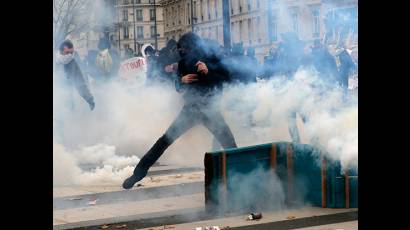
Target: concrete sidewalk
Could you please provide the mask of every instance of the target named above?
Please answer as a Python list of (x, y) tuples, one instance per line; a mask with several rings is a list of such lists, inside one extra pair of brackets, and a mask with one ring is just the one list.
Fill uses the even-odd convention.
[(245, 221), (247, 214), (231, 214), (222, 218), (215, 218), (205, 213), (204, 200), (204, 170), (193, 171), (169, 167), (154, 170), (156, 175), (148, 176), (141, 181), (142, 186), (127, 190), (122, 190), (121, 185), (103, 186), (71, 187), (57, 187), (53, 189), (53, 229), (101, 229), (102, 226), (107, 225), (105, 229), (117, 229), (118, 225), (123, 225), (121, 229), (163, 229), (164, 225), (173, 224), (175, 229), (193, 229), (197, 227), (216, 226), (224, 227), (228, 226), (232, 229), (242, 230), (263, 229), (322, 229), (337, 229), (340, 223), (345, 222), (342, 229), (354, 229), (354, 223), (347, 222), (357, 220), (357, 209), (326, 209), (315, 207), (305, 207), (273, 212), (263, 212), (263, 219), (256, 221)]

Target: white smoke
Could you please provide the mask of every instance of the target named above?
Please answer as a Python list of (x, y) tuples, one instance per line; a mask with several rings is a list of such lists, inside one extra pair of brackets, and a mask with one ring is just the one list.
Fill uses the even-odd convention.
[[(68, 173), (59, 173), (55, 171), (55, 178), (67, 177), (64, 181), (76, 182), (109, 180), (117, 182), (133, 171), (125, 168), (135, 166), (139, 159), (166, 130), (182, 108), (182, 99), (171, 86), (162, 85), (148, 87), (144, 85), (127, 86), (114, 82), (107, 85), (92, 87), (96, 103), (95, 111), (91, 111), (82, 99), (75, 96), (75, 110), (54, 110), (54, 116), (61, 126), (55, 125), (55, 140), (63, 140), (54, 147), (55, 158), (54, 164), (63, 164)], [(228, 124), (231, 128), (239, 147), (276, 141), (290, 141), (287, 119), (290, 110), (296, 109), (309, 117), (308, 122), (304, 123), (298, 118), (298, 126), (303, 143), (309, 143), (312, 138), (316, 137), (320, 145), (327, 150), (333, 159), (341, 160), (344, 166), (357, 166), (358, 145), (358, 112), (356, 103), (341, 103), (341, 90), (329, 90), (323, 95), (317, 89), (320, 85), (314, 73), (306, 70), (299, 70), (293, 80), (287, 81), (283, 77), (248, 85), (240, 85), (225, 87), (220, 107)], [(202, 166), (204, 152), (212, 150), (212, 135), (204, 128), (199, 126), (190, 130), (174, 143), (160, 159), (161, 163)], [(80, 170), (78, 164), (94, 164), (100, 166), (99, 170), (87, 173)], [(56, 86), (55, 90), (67, 90)], [(55, 102), (61, 99), (55, 94)], [(75, 179), (82, 176), (82, 180)]]

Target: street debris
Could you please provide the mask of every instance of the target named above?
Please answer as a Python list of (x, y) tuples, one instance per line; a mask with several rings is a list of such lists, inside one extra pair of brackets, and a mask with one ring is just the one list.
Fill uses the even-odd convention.
[(149, 230), (163, 230), (163, 228), (159, 227), (155, 227), (153, 228), (149, 228)]
[(125, 224), (121, 224), (123, 225), (116, 225), (115, 228), (120, 229), (125, 228), (128, 226)]
[(104, 225), (100, 226), (100, 229), (106, 229), (110, 227), (109, 225)]
[(140, 184), (137, 184), (136, 187), (142, 187), (144, 185)]
[(165, 224), (164, 229), (173, 229), (176, 227), (173, 225), (166, 225)]
[(184, 176), (182, 174), (178, 174), (172, 177), (175, 178), (180, 178)]
[(205, 227), (205, 228), (200, 227), (196, 227), (196, 229), (194, 230), (222, 230), (218, 227), (220, 226), (213, 226), (209, 227)]
[(96, 200), (93, 200), (87, 203), (89, 205), (96, 205), (96, 204), (98, 200), (99, 199), (94, 199)]
[(81, 200), (83, 199), (79, 197), (76, 197), (72, 198), (67, 199), (71, 201), (77, 200)]
[(247, 218), (247, 220), (258, 220), (262, 218), (262, 213), (251, 213)]
[(230, 226), (224, 226), (226, 227), (222, 227), (221, 230), (230, 230), (231, 229)]
[(189, 176), (188, 179), (200, 179), (200, 177), (198, 176)]
[(292, 215), (289, 215), (289, 217), (288, 215), (286, 219), (295, 219), (296, 217)]

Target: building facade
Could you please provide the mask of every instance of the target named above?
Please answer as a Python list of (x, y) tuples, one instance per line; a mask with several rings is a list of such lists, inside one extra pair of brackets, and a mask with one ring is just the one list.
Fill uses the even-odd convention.
[(123, 55), (126, 49), (130, 49), (140, 54), (141, 50), (140, 50), (143, 45), (149, 43), (155, 47), (155, 38), (157, 35), (157, 42), (158, 50), (165, 46), (164, 29), (163, 9), (159, 3), (159, 0), (155, 0), (155, 8), (154, 5), (154, 0), (117, 0), (114, 4), (116, 19), (116, 31), (110, 32), (109, 36), (110, 40), (115, 48)]
[[(260, 61), (266, 55), (271, 47), (276, 47), (281, 38), (280, 35), (286, 32), (295, 32), (304, 41), (310, 42), (316, 39), (320, 39), (329, 43), (335, 43), (339, 40), (349, 38), (349, 45), (357, 44), (357, 29), (347, 29), (344, 34), (341, 29), (336, 26), (331, 27), (328, 22), (332, 15), (334, 19), (335, 12), (342, 12), (340, 15), (346, 16), (346, 11), (350, 18), (357, 18), (357, 0), (239, 0), (229, 0), (230, 6), (230, 18), (231, 44), (242, 42), (244, 47), (255, 47), (256, 55)], [(192, 30), (192, 26), (197, 34), (204, 38), (214, 39), (223, 45), (222, 0), (161, 0), (160, 3), (164, 8), (165, 40), (167, 41), (172, 38), (177, 40), (182, 34)], [(190, 4), (193, 4), (193, 11), (191, 20), (191, 9)], [(357, 26), (357, 21), (353, 21), (352, 24)]]
[[(191, 0), (160, 0), (159, 2), (163, 8), (164, 26), (164, 32), (165, 40), (167, 41), (171, 39), (178, 40), (181, 36), (183, 34), (189, 31), (192, 31), (191, 26)], [(194, 2), (195, 5), (195, 1)]]

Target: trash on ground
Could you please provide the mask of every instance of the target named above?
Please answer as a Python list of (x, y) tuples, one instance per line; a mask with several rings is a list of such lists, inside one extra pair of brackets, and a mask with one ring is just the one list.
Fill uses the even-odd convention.
[(288, 215), (286, 219), (295, 219), (296, 217), (292, 215), (289, 215), (289, 217)]
[(176, 227), (173, 225), (166, 225), (165, 224), (164, 229), (173, 229)]
[(144, 185), (140, 184), (137, 184), (136, 187), (142, 187)]
[(96, 200), (93, 200), (89, 202), (88, 201), (88, 205), (96, 205), (96, 204), (98, 200), (99, 199), (94, 199)]
[(251, 213), (247, 218), (247, 220), (258, 220), (262, 218), (262, 213)]
[(123, 228), (126, 228), (128, 226), (125, 224), (121, 224), (123, 225), (116, 225), (115, 228), (119, 229)]
[(110, 227), (109, 225), (103, 225), (99, 227), (102, 229), (106, 229)]
[(71, 201), (76, 200), (81, 200), (83, 199), (79, 197), (76, 197), (72, 198), (67, 199)]

